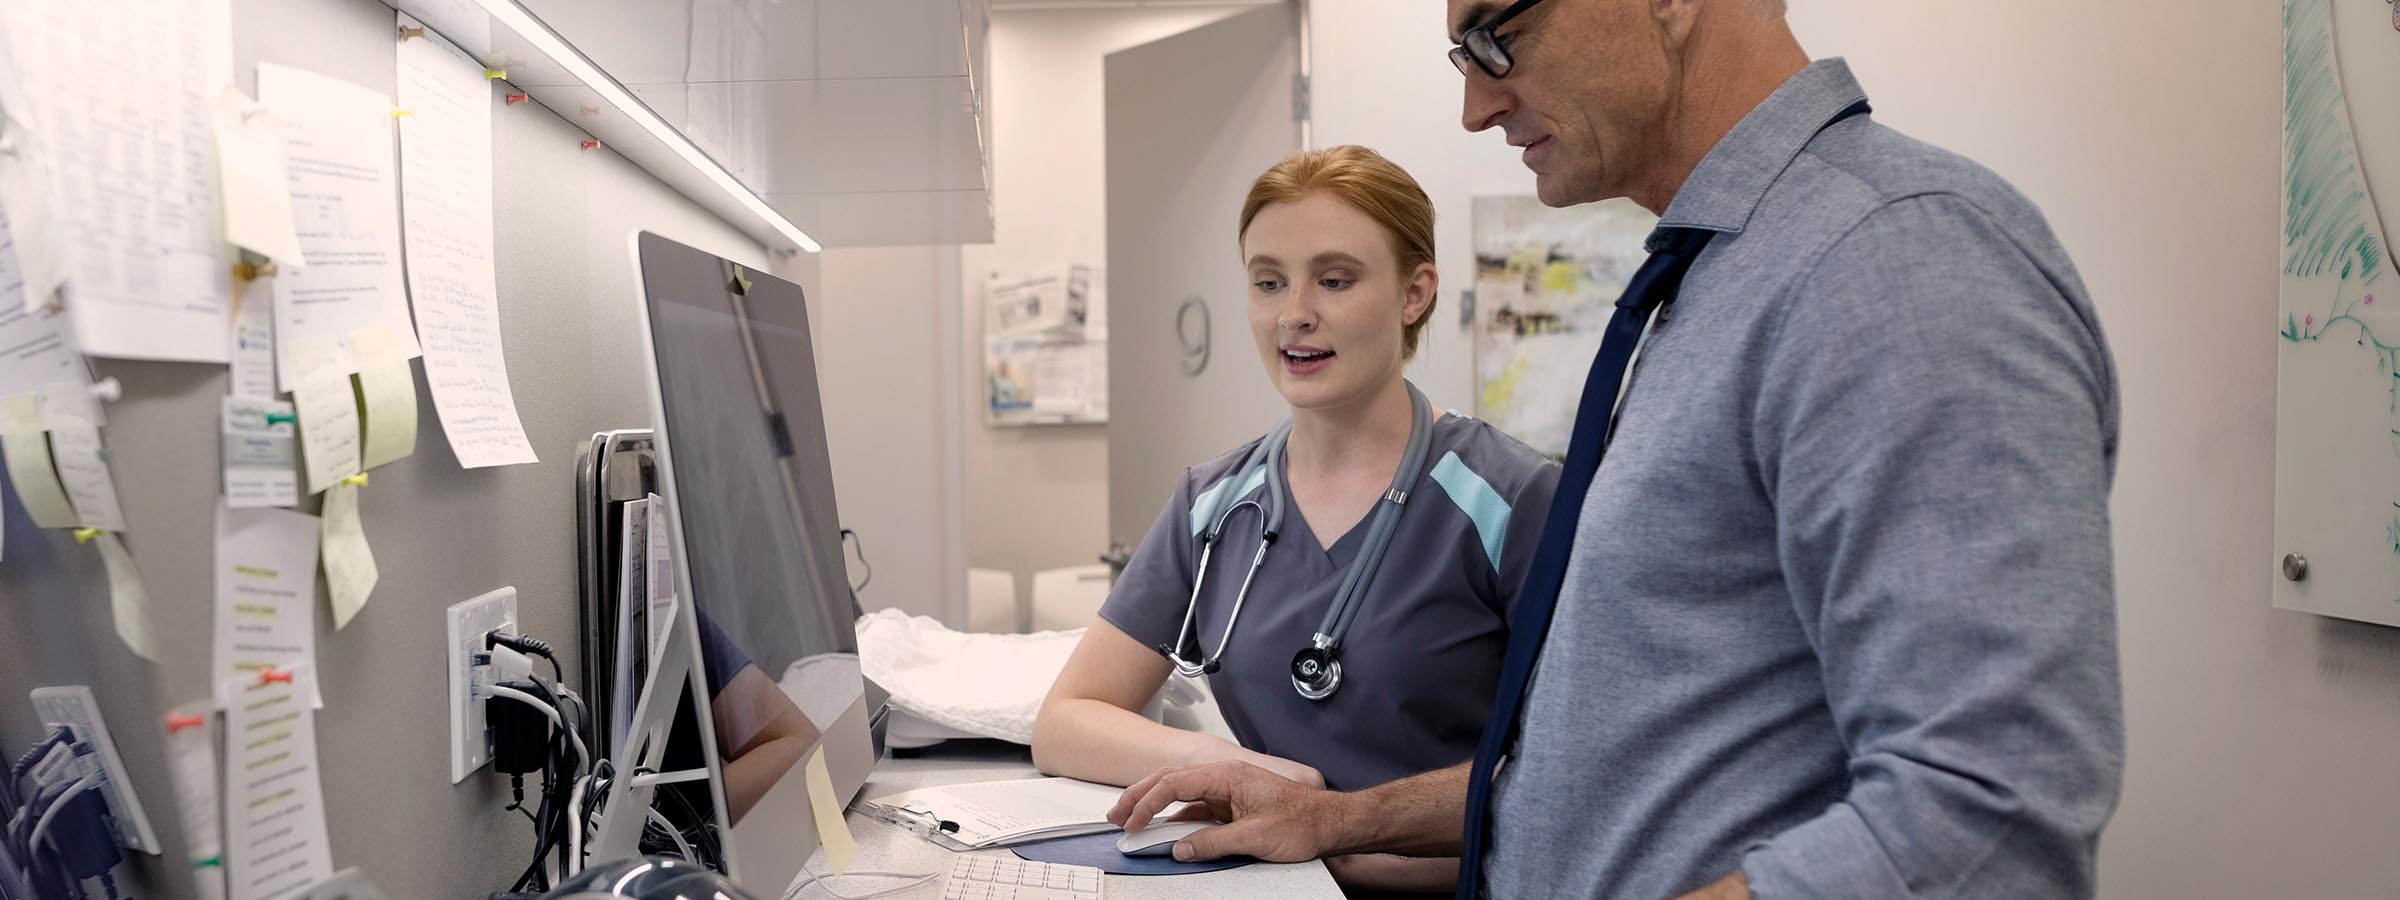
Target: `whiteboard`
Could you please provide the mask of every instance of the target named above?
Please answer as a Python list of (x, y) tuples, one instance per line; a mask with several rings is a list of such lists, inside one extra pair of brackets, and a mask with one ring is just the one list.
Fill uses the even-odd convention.
[(2400, 14), (2391, 4), (2333, 0), (2284, 0), (2285, 99), (2282, 172), (2284, 192), (2280, 257), (2274, 558), (2265, 561), (2277, 607), (2400, 626), (2400, 276), (2394, 272), (2384, 210), (2400, 214)]

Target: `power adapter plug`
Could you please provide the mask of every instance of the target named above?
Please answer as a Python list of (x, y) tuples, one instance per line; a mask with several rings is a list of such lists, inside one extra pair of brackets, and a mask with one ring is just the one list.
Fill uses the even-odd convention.
[[(551, 739), (551, 720), (544, 712), (516, 698), (495, 696), (485, 699), (485, 718), (493, 737), (492, 765), (495, 771), (506, 774), (521, 775), (541, 770), (548, 756)], [(503, 685), (539, 696), (536, 688), (526, 682), (508, 682)]]
[(45, 834), (45, 842), (66, 873), (78, 881), (97, 877), (114, 869), (122, 860), (104, 791), (95, 787), (64, 800)]

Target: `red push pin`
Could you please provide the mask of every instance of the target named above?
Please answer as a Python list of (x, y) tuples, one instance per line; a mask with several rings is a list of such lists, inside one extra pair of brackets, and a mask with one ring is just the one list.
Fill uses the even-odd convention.
[(279, 670), (269, 667), (261, 670), (260, 681), (261, 685), (281, 683), (289, 684), (293, 682), (293, 672), (286, 670)]
[(529, 95), (526, 93), (510, 93), (506, 95), (505, 102), (508, 105), (513, 105), (529, 101)]
[(206, 726), (208, 719), (199, 715), (187, 715), (171, 713), (166, 718), (166, 729), (170, 734), (193, 728), (202, 728)]
[(587, 150), (592, 150), (599, 149), (602, 145), (601, 141), (594, 139), (588, 139), (581, 142), (582, 149)]

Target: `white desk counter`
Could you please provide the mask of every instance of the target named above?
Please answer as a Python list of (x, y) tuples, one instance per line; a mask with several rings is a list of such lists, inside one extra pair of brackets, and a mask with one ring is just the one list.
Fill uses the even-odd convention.
[[(1218, 872), (1178, 876), (1105, 876), (1104, 893), (1107, 900), (1165, 900), (1169, 898), (1273, 898), (1277, 900), (1342, 900), (1343, 894), (1320, 861), (1301, 864), (1257, 864)], [(881, 760), (859, 795), (863, 800), (921, 788), (948, 784), (1039, 777), (1026, 750), (1019, 746), (977, 743), (961, 749), (934, 748), (918, 758)], [(955, 854), (903, 829), (853, 809), (846, 817), (860, 850), (852, 871), (948, 872)], [(878, 878), (841, 878), (833, 888), (853, 897), (887, 887), (896, 882)], [(939, 879), (918, 887), (886, 896), (899, 900), (930, 900), (942, 896)], [(809, 885), (793, 900), (824, 900), (833, 896), (821, 885)], [(1008, 849), (992, 849), (973, 854), (1015, 858)], [(823, 871), (822, 850), (808, 864), (809, 871)]]

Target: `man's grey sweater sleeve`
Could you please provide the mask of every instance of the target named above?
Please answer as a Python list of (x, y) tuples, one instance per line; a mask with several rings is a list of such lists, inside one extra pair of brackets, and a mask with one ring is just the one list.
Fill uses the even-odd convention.
[(1873, 212), (1833, 245), (1782, 312), (1757, 403), (1754, 451), (1774, 506), (1793, 606), (1822, 664), (1829, 703), (1848, 751), (1848, 795), (1815, 818), (1749, 848), (1740, 864), (1759, 898), (2055, 898), (2092, 896), (2098, 837), (2118, 798), (2123, 749), (2108, 510), (2115, 428), (2113, 369), (2064, 256), (2029, 209), (2008, 220), (1951, 194), (1902, 198)]

